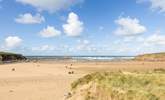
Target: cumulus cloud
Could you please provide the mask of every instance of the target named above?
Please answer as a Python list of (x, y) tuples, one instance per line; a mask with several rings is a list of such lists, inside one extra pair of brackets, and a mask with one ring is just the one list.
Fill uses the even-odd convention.
[(51, 26), (47, 26), (47, 28), (45, 28), (41, 31), (39, 33), (41, 36), (47, 38), (59, 36), (61, 33), (61, 31), (57, 30), (55, 27)]
[(24, 13), (26, 14), (21, 14), (14, 20), (18, 23), (25, 24), (39, 24), (45, 21), (45, 18), (39, 14), (34, 15), (34, 16), (30, 13)]
[(79, 16), (76, 14), (72, 12), (71, 12), (68, 17), (67, 22), (67, 24), (64, 24), (63, 27), (65, 33), (69, 36), (74, 36), (72, 37), (76, 36), (80, 36), (83, 31), (84, 27), (83, 26), (83, 22), (79, 20)]
[(24, 4), (30, 5), (36, 8), (40, 11), (46, 10), (44, 11), (54, 12), (65, 9), (69, 8), (69, 7), (82, 2), (84, 0), (16, 0), (16, 1), (21, 3)]
[(9, 48), (13, 48), (17, 47), (22, 43), (22, 39), (20, 37), (16, 36), (10, 36), (6, 38), (5, 41), (5, 47)]
[(113, 52), (115, 51), (120, 52), (118, 51), (122, 52), (120, 51), (124, 52), (123, 51), (126, 53), (139, 54), (144, 53), (159, 52), (163, 52), (165, 50), (164, 45), (165, 47), (165, 36), (163, 33), (162, 35), (160, 31), (157, 31), (151, 34), (146, 36), (146, 34), (144, 37), (144, 35), (136, 37), (125, 37), (125, 39), (122, 38), (115, 41), (113, 41), (115, 42), (111, 44), (111, 48), (113, 48), (115, 49), (111, 51)]
[(148, 37), (149, 38), (144, 39), (145, 44), (152, 45), (165, 45), (165, 35), (155, 34), (152, 35)]
[(122, 17), (117, 20), (115, 20), (115, 22), (118, 26), (118, 27), (114, 32), (114, 34), (124, 36), (133, 36), (141, 34), (145, 32), (146, 32), (146, 27), (142, 25), (141, 25), (139, 20), (135, 18), (125, 17), (127, 18)]
[(139, 2), (150, 2), (151, 4), (151, 9), (160, 11), (161, 12), (165, 12), (165, 0), (136, 0)]

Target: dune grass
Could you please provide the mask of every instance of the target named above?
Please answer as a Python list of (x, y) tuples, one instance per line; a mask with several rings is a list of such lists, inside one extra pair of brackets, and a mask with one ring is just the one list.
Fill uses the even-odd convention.
[(163, 51), (162, 53), (158, 53), (148, 54), (140, 55), (134, 58), (136, 59), (133, 60), (137, 60), (148, 61), (165, 61), (165, 53)]
[[(72, 83), (71, 87), (72, 87), (73, 94), (72, 95), (71, 100), (76, 100), (77, 97), (85, 98), (81, 100), (164, 100), (165, 98), (165, 70), (163, 69), (156, 69), (156, 70), (149, 72), (133, 72), (135, 73), (129, 72), (107, 72), (99, 73), (99, 72), (87, 75)], [(80, 94), (82, 95), (77, 95)]]

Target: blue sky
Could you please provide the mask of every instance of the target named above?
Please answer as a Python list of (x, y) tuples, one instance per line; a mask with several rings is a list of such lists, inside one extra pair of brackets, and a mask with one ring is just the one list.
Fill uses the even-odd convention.
[(157, 52), (164, 52), (165, 50), (165, 0), (34, 0), (0, 0), (0, 51), (9, 51), (14, 52), (21, 53), (25, 55), (134, 55), (146, 53)]

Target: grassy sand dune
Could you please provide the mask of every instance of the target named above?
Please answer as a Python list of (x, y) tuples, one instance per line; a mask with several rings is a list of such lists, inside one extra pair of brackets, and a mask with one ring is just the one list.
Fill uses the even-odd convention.
[(72, 83), (72, 90), (73, 94), (68, 97), (69, 99), (67, 100), (164, 100), (165, 96), (165, 70), (161, 69), (157, 69), (151, 72), (105, 72), (89, 74), (83, 77)]
[(165, 53), (151, 53), (153, 54), (148, 54), (140, 55), (136, 57), (135, 56), (135, 60), (146, 61), (165, 61)]

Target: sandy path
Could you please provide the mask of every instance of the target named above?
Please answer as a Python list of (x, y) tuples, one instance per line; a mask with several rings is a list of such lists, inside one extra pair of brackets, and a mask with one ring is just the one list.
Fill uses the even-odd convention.
[[(74, 63), (72, 62), (73, 66), (71, 67), (74, 69), (66, 69), (65, 66), (70, 66), (71, 62), (63, 62), (49, 63), (43, 62), (45, 63), (22, 63), (16, 64), (0, 65), (0, 100), (64, 100), (64, 95), (68, 92), (70, 87), (70, 83), (77, 79), (78, 78), (90, 72), (99, 71), (111, 71), (126, 70), (130, 71), (141, 70), (151, 70), (157, 68), (165, 68), (165, 62), (80, 62)], [(70, 71), (74, 71), (75, 73), (71, 75), (67, 73)], [(15, 71), (11, 71), (14, 67)]]

